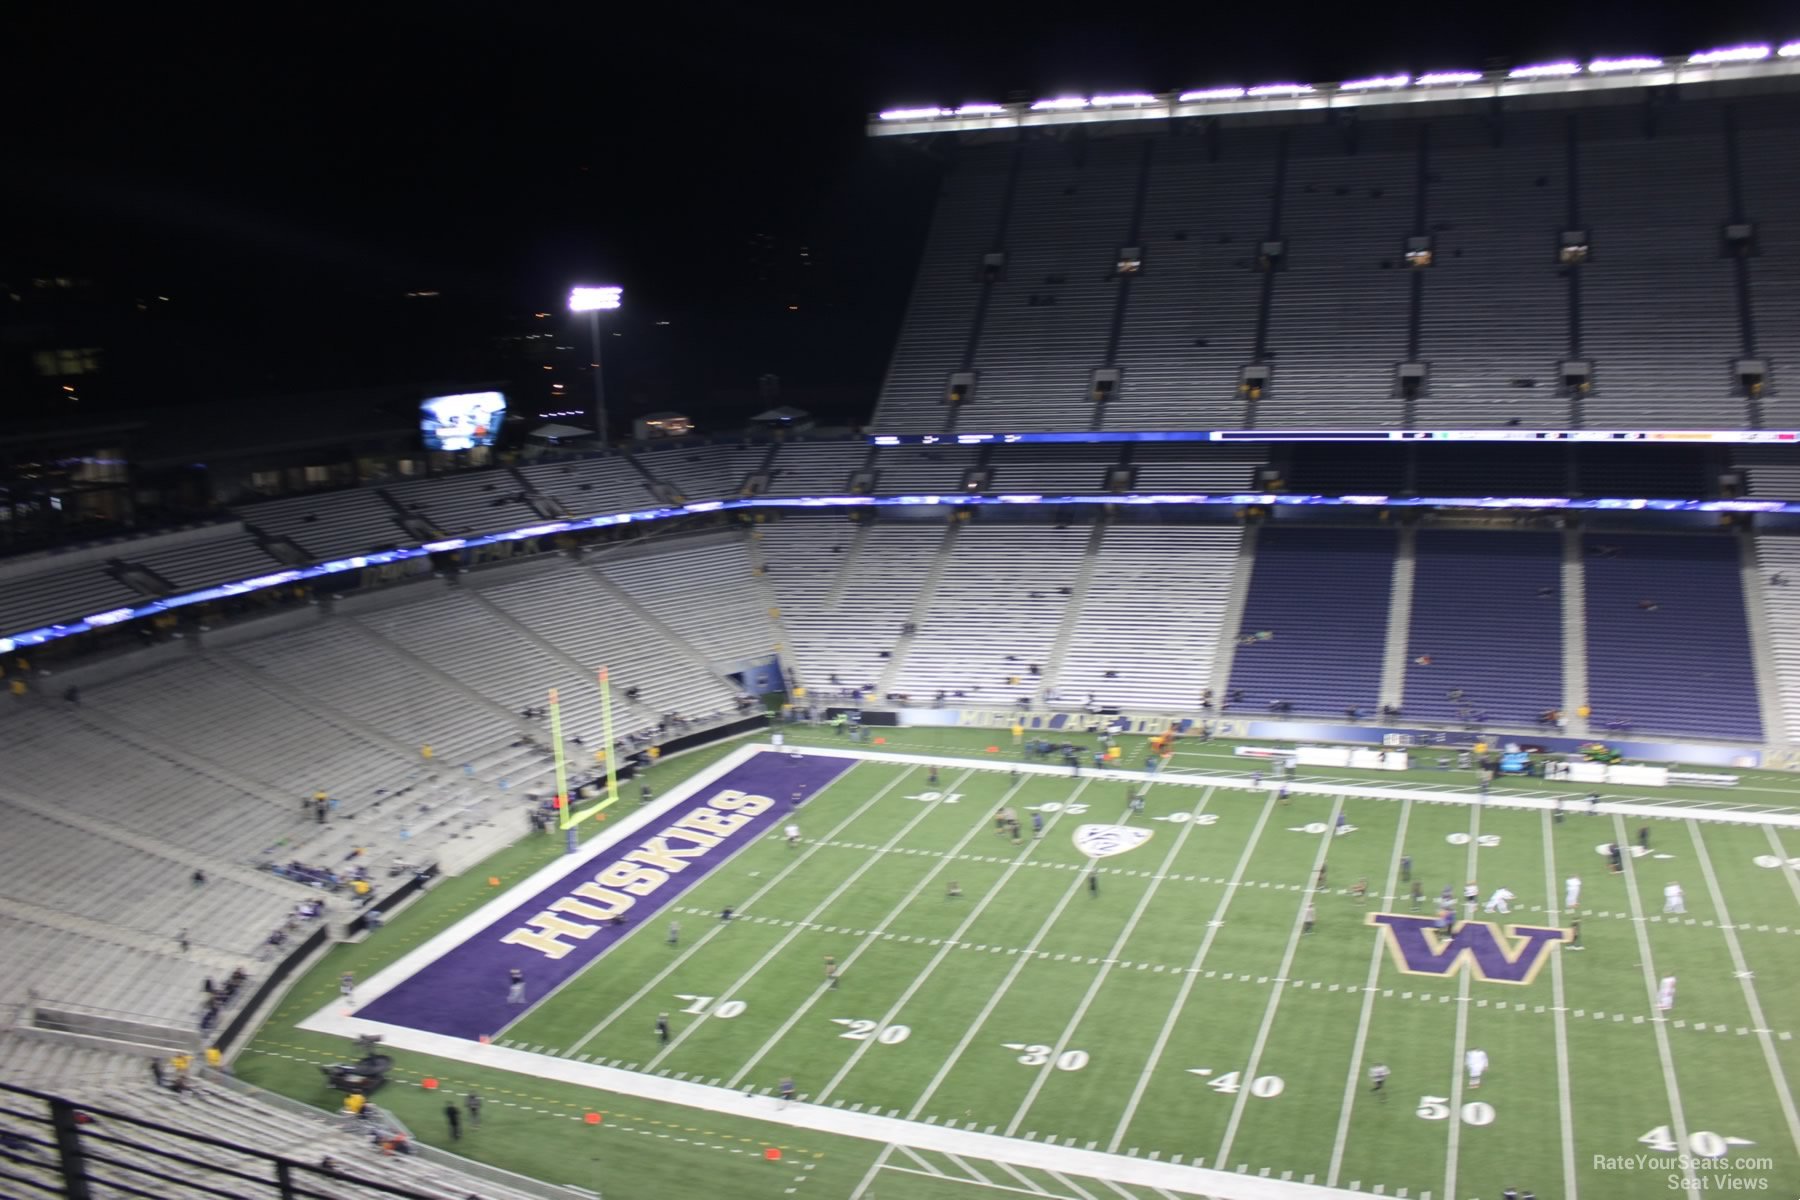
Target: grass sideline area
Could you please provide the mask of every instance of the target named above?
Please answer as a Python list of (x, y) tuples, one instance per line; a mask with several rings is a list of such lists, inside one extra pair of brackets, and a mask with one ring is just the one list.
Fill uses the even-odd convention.
[[(1755, 860), (1800, 856), (1796, 831), (1683, 819), (1647, 820), (1653, 850), (1613, 877), (1595, 845), (1637, 835), (1623, 818), (1451, 803), (1296, 795), (1286, 804), (1244, 785), (1259, 764), (1232, 756), (1230, 744), (1183, 745), (1175, 770), (1223, 777), (1215, 787), (1160, 781), (1132, 814), (1125, 785), (1053, 776), (1009, 777), (1017, 752), (992, 730), (894, 729), (862, 748), (958, 758), (928, 787), (926, 766), (863, 762), (800, 810), (801, 846), (772, 834), (747, 847), (504, 1035), (504, 1044), (767, 1091), (789, 1074), (805, 1100), (1084, 1146), (1390, 1195), (1496, 1197), (1508, 1186), (1601, 1199), (1684, 1193), (1649, 1165), (1694, 1144), (1715, 1154), (1698, 1164), (1753, 1190), (1800, 1184), (1800, 1155), (1781, 1100), (1800, 1062), (1800, 882)], [(444, 1145), (443, 1096), (478, 1089), (490, 1105), (455, 1150), (508, 1169), (621, 1197), (698, 1196), (723, 1184), (751, 1196), (972, 1197), (996, 1190), (1059, 1196), (1152, 1197), (1158, 1190), (908, 1149), (605, 1093), (406, 1052), (381, 1102), (427, 1140)], [(337, 1105), (315, 1066), (346, 1056), (344, 1040), (294, 1028), (333, 996), (340, 971), (366, 977), (493, 897), (489, 875), (513, 883), (562, 853), (560, 836), (525, 839), (461, 878), (447, 879), (363, 944), (339, 946), (300, 981), (235, 1061), (240, 1077), (325, 1108)], [(1565, 876), (1584, 878), (1582, 951), (1554, 950), (1527, 985), (1403, 974), (1367, 914), (1411, 911), (1398, 875), (1405, 854), (1432, 899), (1445, 884), (1512, 888), (1515, 923), (1557, 925)], [(1793, 810), (1796, 788), (1777, 772), (1741, 772), (1740, 788), (1693, 799)], [(1330, 782), (1473, 791), (1472, 771), (1363, 772), (1331, 770)], [(1094, 822), (1149, 832), (1139, 846), (1096, 860), (1075, 845), (1074, 826)], [(659, 792), (718, 761), (736, 742), (656, 766)], [(1660, 1023), (1651, 999), (1660, 972), (1680, 975), (1677, 1007)], [(1004, 803), (1026, 819), (1022, 845), (993, 833), (992, 813)], [(1494, 1065), (1479, 1091), (1468, 1086), (1461, 1051), (1479, 1045)], [(782, 884), (722, 927), (716, 915), (780, 873)], [(1680, 879), (1688, 915), (1666, 920), (1659, 911), (1664, 882)], [(1569, 787), (1567, 795), (1670, 802), (1634, 789)], [(1385, 1100), (1370, 1095), (1365, 1069), (1378, 1059), (1392, 1070)], [(788, 729), (789, 744), (848, 744), (830, 731)], [(1528, 779), (1494, 790), (1552, 794), (1558, 785)], [(669, 917), (692, 931), (672, 948), (661, 935)], [(652, 1033), (659, 1012), (670, 1013), (670, 1045)], [(825, 986), (824, 954), (837, 960), (840, 986)], [(1310, 899), (1319, 919), (1309, 935), (1298, 921)], [(1371, 898), (1359, 904), (1350, 887), (1366, 876)], [(1353, 829), (1330, 834), (1340, 811)]]

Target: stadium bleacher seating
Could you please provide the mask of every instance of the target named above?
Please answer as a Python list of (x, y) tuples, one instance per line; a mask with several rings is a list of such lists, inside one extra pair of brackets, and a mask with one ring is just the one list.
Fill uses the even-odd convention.
[(386, 492), (393, 502), (425, 519), (432, 528), (447, 537), (477, 536), (522, 527), (537, 519), (522, 497), (525, 489), (518, 479), (506, 471), (482, 471), (428, 480), (418, 480), (387, 487)]
[(1800, 740), (1800, 537), (1766, 535), (1755, 538), (1755, 549), (1760, 581), (1759, 598), (1766, 618), (1770, 641), (1768, 666), (1774, 677), (1780, 713), (1771, 715), (1779, 721), (1779, 729), (1770, 732), (1789, 740)]
[(1434, 263), (1423, 275), (1419, 358), (1429, 363), (1428, 383), (1418, 401), (1416, 424), (1422, 428), (1501, 427), (1513, 422), (1528, 428), (1562, 428), (1570, 423), (1571, 409), (1557, 366), (1569, 353), (1569, 288), (1556, 257), (1554, 235), (1567, 216), (1568, 192), (1566, 122), (1553, 113), (1518, 113), (1512, 118), (1505, 140), (1496, 146), (1489, 124), (1477, 117), (1453, 117), (1432, 123), (1427, 208)]
[(971, 447), (936, 446), (882, 449), (876, 460), (877, 490), (882, 494), (944, 494), (962, 491), (964, 476), (977, 462), (977, 452)]
[(1589, 696), (1595, 722), (1604, 728), (1612, 722), (1637, 731), (1675, 732), (1755, 740), (1762, 736), (1741, 577), (1739, 545), (1734, 538), (1703, 535), (1589, 535), (1585, 540)]
[(726, 670), (743, 660), (770, 655), (778, 639), (773, 628), (758, 618), (761, 607), (745, 542), (737, 536), (686, 539), (672, 546), (650, 548), (644, 553), (619, 552), (597, 562), (599, 571), (638, 602), (718, 670)]
[(1451, 723), (1531, 726), (1544, 713), (1562, 708), (1561, 535), (1554, 533), (1497, 533), (1457, 530), (1419, 530), (1415, 540), (1415, 566), (1406, 657), (1407, 667), (1403, 709), (1409, 719)]
[[(1095, 367), (1118, 367), (1121, 387), (1104, 405), (1105, 428), (1489, 426), (1734, 428), (1791, 411), (1778, 369), (1754, 409), (1731, 370), (1738, 356), (1786, 361), (1800, 323), (1795, 224), (1785, 200), (1795, 176), (1795, 96), (1775, 94), (1699, 100), (1651, 111), (1630, 104), (1511, 109), (1500, 115), (1439, 114), (1311, 124), (1272, 122), (1174, 138), (1126, 123), (1094, 129), (1085, 141), (966, 145), (946, 183), (898, 352), (873, 423), (877, 431), (1085, 428), (1094, 410), (1084, 385)], [(1137, 240), (1144, 264), (1125, 293), (1108, 260), (1134, 237), (1129, 200), (1143, 153), (1151, 154)], [(975, 402), (952, 423), (941, 402), (951, 372), (979, 369)], [(1237, 388), (1240, 369), (1261, 361), (1271, 369), (1270, 388), (1252, 403)], [(1409, 406), (1395, 372), (1407, 360), (1424, 364), (1425, 380)], [(1591, 363), (1591, 393), (1572, 397), (1561, 363)], [(1584, 263), (1561, 262), (1558, 231), (1580, 235), (1591, 251)], [(1726, 225), (1749, 227), (1750, 257), (1728, 253)], [(1004, 250), (1005, 272), (983, 289), (982, 255)], [(1408, 238), (1424, 238), (1430, 266), (1408, 268)], [(1118, 322), (1117, 355), (1104, 362), (1113, 322)], [(1748, 285), (1742, 312), (1735, 278), (1741, 270)], [(1276, 243), (1265, 272), (1262, 243)]]
[(1270, 216), (1266, 193), (1274, 185), (1277, 142), (1250, 128), (1231, 128), (1220, 133), (1226, 150), (1218, 161), (1209, 160), (1205, 144), (1197, 139), (1163, 140), (1156, 145), (1141, 234), (1144, 268), (1134, 279), (1122, 323), (1118, 359), (1124, 366), (1120, 390), (1107, 404), (1106, 428), (1127, 430), (1247, 427), (1246, 401), (1238, 389), (1240, 368), (1255, 359), (1257, 318), (1264, 277), (1248, 269), (1267, 234)]
[(1145, 445), (1134, 448), (1130, 464), (1134, 471), (1134, 490), (1147, 493), (1203, 494), (1233, 494), (1251, 491), (1255, 485), (1255, 472), (1266, 456), (1257, 450), (1237, 447), (1211, 448), (1198, 452), (1193, 449)]
[(675, 494), (690, 501), (720, 498), (739, 495), (747, 479), (770, 455), (770, 447), (766, 445), (689, 446), (685, 445), (656, 446), (653, 442), (649, 452), (637, 455), (636, 460), (649, 475), (671, 487)]
[(1594, 393), (1582, 402), (1585, 420), (1596, 427), (1635, 427), (1644, 423), (1709, 428), (1740, 428), (1750, 423), (1743, 396), (1733, 394), (1729, 363), (1742, 346), (1731, 261), (1721, 253), (1721, 233), (1729, 203), (1722, 111), (1714, 106), (1670, 109), (1658, 116), (1657, 136), (1646, 138), (1642, 117), (1626, 110), (1582, 113), (1580, 213), (1596, 240), (1592, 261), (1583, 266), (1583, 348), (1594, 363)]
[(1096, 405), (1089, 388), (1090, 373), (1103, 363), (1118, 288), (1117, 255), (1127, 236), (1139, 180), (1140, 142), (1103, 140), (1086, 143), (1041, 143), (1024, 145), (1004, 237), (1006, 271), (993, 286), (976, 338), (972, 366), (978, 373), (975, 402), (967, 419), (982, 424), (974, 415), (1005, 411), (1008, 428), (1075, 431), (1093, 428)]
[(1271, 387), (1254, 409), (1257, 427), (1377, 428), (1404, 424), (1397, 389), (1397, 366), (1406, 359), (1410, 277), (1401, 254), (1411, 226), (1418, 168), (1417, 133), (1404, 124), (1385, 123), (1366, 128), (1354, 156), (1338, 131), (1321, 126), (1291, 131), (1289, 172), (1282, 198), (1281, 231), (1287, 241), (1285, 268), (1274, 283), (1268, 356), (1272, 364)]
[(1067, 699), (1080, 701), (1091, 695), (1102, 705), (1124, 705), (1189, 713), (1197, 711), (1202, 693), (1209, 689), (1228, 596), (1237, 568), (1242, 532), (1237, 525), (1112, 525), (1105, 527), (1082, 603), (1069, 630), (1066, 649), (1049, 682)]
[(1097, 494), (1109, 490), (1105, 485), (1106, 471), (1119, 462), (1118, 448), (1108, 445), (1023, 447), (1015, 446), (996, 448), (989, 464), (993, 472), (991, 490), (1007, 493), (1039, 493), (1049, 495)]
[(792, 442), (781, 447), (776, 458), (767, 494), (778, 496), (810, 496), (847, 494), (850, 476), (868, 462), (871, 450), (864, 441), (845, 441)]
[(1089, 527), (970, 525), (959, 530), (949, 559), (921, 615), (918, 631), (904, 652), (892, 689), (924, 703), (940, 692), (965, 694), (979, 702), (1003, 704), (1034, 694), (1036, 682), (1029, 668), (1046, 666), (1059, 629), (1072, 603), (1072, 593), (1090, 535)]
[(1378, 702), (1395, 552), (1395, 534), (1390, 530), (1285, 528), (1273, 524), (1259, 531), (1247, 597), (1238, 636), (1228, 687), (1234, 713), (1267, 713), (1274, 703), (1287, 703), (1295, 714), (1343, 716), (1351, 706), (1367, 716)]
[(652, 508), (661, 503), (649, 489), (647, 479), (620, 455), (564, 461), (535, 463), (520, 468), (520, 473), (538, 493), (558, 502), (572, 515), (587, 516)]
[[(96, 1195), (131, 1195), (110, 1185), (156, 1186), (155, 1194), (175, 1200), (218, 1195), (221, 1177), (201, 1166), (232, 1169), (251, 1179), (269, 1178), (266, 1160), (222, 1146), (186, 1140), (187, 1133), (314, 1166), (327, 1157), (340, 1174), (447, 1200), (479, 1195), (490, 1200), (540, 1200), (548, 1193), (542, 1185), (510, 1186), (493, 1169), (458, 1162), (438, 1153), (384, 1154), (369, 1135), (382, 1116), (361, 1120), (304, 1110), (222, 1079), (199, 1080), (181, 1093), (153, 1082), (149, 1054), (110, 1050), (16, 1034), (0, 1037), (0, 1061), (7, 1065), (8, 1082), (58, 1095), (101, 1112), (119, 1112), (149, 1124), (118, 1125), (99, 1116), (92, 1131), (104, 1138), (105, 1162), (91, 1162)], [(309, 1173), (295, 1180), (321, 1196), (357, 1200), (374, 1194), (356, 1184)], [(0, 1113), (0, 1130), (43, 1139), (46, 1129), (20, 1117)], [(52, 1193), (58, 1189), (45, 1154), (9, 1166), (30, 1170)], [(22, 1099), (8, 1096), (9, 1106), (28, 1112)]]
[[(895, 346), (883, 392), (884, 430), (931, 432), (952, 427), (946, 403), (952, 373), (963, 370), (975, 321), (984, 308), (984, 255), (1002, 253), (1001, 228), (1016, 156), (1010, 150), (996, 153), (972, 152), (959, 170), (946, 177), (924, 252), (915, 288)], [(994, 268), (995, 275), (1005, 272), (1002, 264)]]
[(367, 553), (376, 549), (416, 543), (399, 523), (396, 512), (371, 489), (353, 490), (302, 496), (250, 505), (240, 511), (247, 526), (269, 535), (285, 537), (300, 547), (313, 562)]
[(1757, 402), (1766, 427), (1795, 428), (1800, 419), (1800, 389), (1787, 386), (1787, 371), (1800, 360), (1800, 281), (1792, 265), (1800, 259), (1800, 218), (1790, 201), (1800, 183), (1800, 126), (1791, 97), (1746, 97), (1733, 107), (1739, 162), (1752, 165), (1742, 176), (1743, 216), (1754, 223), (1756, 254), (1741, 261), (1747, 277), (1756, 355), (1772, 363), (1768, 390)]
[(944, 525), (932, 522), (854, 526), (840, 518), (812, 518), (765, 525), (761, 542), (768, 583), (776, 596), (787, 638), (785, 660), (791, 663), (796, 678), (815, 697), (827, 692), (878, 684), (890, 663), (883, 655), (894, 650), (923, 580), (945, 537)]

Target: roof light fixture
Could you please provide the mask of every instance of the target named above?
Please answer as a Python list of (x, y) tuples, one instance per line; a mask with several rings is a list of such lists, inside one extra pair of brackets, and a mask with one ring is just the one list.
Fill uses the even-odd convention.
[(1758, 61), (1770, 56), (1771, 48), (1766, 44), (1757, 44), (1720, 48), (1697, 52), (1690, 55), (1687, 61), (1691, 65), (1702, 65)]

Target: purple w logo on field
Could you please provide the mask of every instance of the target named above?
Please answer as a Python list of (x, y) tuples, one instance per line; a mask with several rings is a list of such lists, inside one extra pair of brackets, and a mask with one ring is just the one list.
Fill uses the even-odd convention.
[(1526, 986), (1532, 982), (1547, 957), (1549, 948), (1569, 938), (1567, 929), (1518, 925), (1506, 926), (1502, 936), (1492, 924), (1464, 920), (1448, 938), (1439, 933), (1432, 918), (1381, 912), (1367, 913), (1366, 922), (1381, 928), (1396, 965), (1403, 973), (1452, 977), (1466, 962), (1471, 963), (1477, 980)]

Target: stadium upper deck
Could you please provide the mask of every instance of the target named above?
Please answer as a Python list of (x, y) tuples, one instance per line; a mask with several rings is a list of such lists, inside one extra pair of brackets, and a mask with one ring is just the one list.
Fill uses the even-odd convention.
[(874, 426), (880, 432), (1010, 429), (1771, 427), (1795, 412), (1783, 375), (1800, 350), (1800, 218), (1785, 200), (1800, 178), (1800, 43), (1700, 54), (1684, 62), (1644, 59), (1386, 80), (889, 111), (872, 121), (871, 133), (959, 136)]

